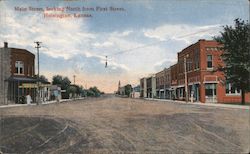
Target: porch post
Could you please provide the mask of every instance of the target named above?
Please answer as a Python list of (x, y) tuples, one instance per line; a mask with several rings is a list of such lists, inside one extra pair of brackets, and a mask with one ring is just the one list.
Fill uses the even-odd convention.
[(18, 105), (19, 103), (19, 80), (17, 84), (18, 96)]

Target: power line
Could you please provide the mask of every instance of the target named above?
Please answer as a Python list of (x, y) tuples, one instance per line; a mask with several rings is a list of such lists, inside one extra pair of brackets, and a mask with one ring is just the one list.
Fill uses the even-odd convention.
[[(122, 54), (133, 51), (134, 50), (135, 50), (147, 47), (158, 44), (165, 42), (167, 42), (171, 40), (173, 38), (168, 38), (170, 39), (154, 42), (146, 45), (140, 46), (133, 48), (125, 50), (122, 50), (116, 53), (108, 55), (106, 56), (112, 56)], [(196, 32), (183, 35), (175, 37), (179, 39), (187, 37), (193, 35), (205, 32), (210, 31), (216, 28), (219, 28), (217, 27), (213, 28), (207, 30), (204, 30)]]

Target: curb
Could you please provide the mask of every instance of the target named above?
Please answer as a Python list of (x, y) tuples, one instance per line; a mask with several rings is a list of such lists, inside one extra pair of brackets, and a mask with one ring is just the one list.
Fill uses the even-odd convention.
[[(32, 104), (18, 104), (4, 105), (0, 106), (0, 109), (3, 108), (18, 107), (34, 106), (36, 106), (36, 104), (34, 103)], [(63, 99), (59, 101), (59, 103), (68, 102), (69, 101), (73, 101), (73, 102), (77, 100), (82, 100), (86, 98), (77, 98), (75, 99)], [(41, 104), (38, 105), (47, 105), (57, 103), (57, 101), (56, 100), (44, 102)]]
[(184, 104), (197, 105), (204, 106), (215, 107), (226, 108), (239, 109), (243, 109), (250, 110), (250, 106), (235, 105), (227, 104), (219, 104), (203, 103), (199, 102), (195, 103), (191, 103), (191, 102), (186, 103), (185, 101), (173, 100), (162, 99), (146, 98), (142, 98), (145, 100), (157, 101), (162, 102), (177, 103)]

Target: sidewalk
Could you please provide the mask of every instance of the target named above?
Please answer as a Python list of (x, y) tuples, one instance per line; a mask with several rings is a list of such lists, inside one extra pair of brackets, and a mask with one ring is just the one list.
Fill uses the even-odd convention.
[(243, 109), (250, 110), (250, 106), (237, 105), (225, 104), (220, 104), (204, 103), (198, 102), (192, 103), (190, 102), (186, 103), (185, 101), (173, 100), (162, 99), (148, 98), (144, 98), (142, 99), (149, 100), (164, 102), (176, 103), (187, 104), (194, 105), (209, 106), (213, 107), (228, 108), (239, 109)]
[[(13, 104), (5, 105), (1, 105), (0, 108), (4, 108), (15, 107), (20, 107), (31, 106), (35, 106), (36, 104), (37, 103), (33, 103), (31, 104), (27, 105), (29, 104)], [(75, 100), (79, 100), (86, 99), (84, 97), (82, 98), (68, 99), (62, 99), (61, 98), (60, 103), (64, 102), (73, 101), (74, 103)], [(58, 102), (56, 100), (52, 100), (52, 101), (41, 102), (43, 103), (38, 105), (46, 105), (56, 103)]]

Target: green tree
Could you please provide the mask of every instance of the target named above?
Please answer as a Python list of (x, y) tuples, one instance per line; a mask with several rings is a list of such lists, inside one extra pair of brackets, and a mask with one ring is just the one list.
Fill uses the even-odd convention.
[(68, 77), (64, 77), (60, 75), (56, 75), (54, 76), (53, 76), (52, 80), (52, 84), (55, 85), (61, 85), (61, 88), (64, 90), (68, 90), (66, 89), (70, 86), (71, 82)]
[(132, 91), (132, 86), (130, 84), (126, 84), (128, 85), (125, 85), (125, 95), (130, 96), (130, 95)]
[(94, 86), (95, 87), (91, 87), (87, 90), (86, 91), (87, 96), (99, 97), (102, 93), (103, 94), (98, 88)]
[(214, 38), (214, 39), (224, 46), (222, 48), (224, 51), (222, 57), (223, 60), (225, 65), (220, 67), (219, 69), (225, 73), (226, 77), (226, 82), (230, 83), (235, 87), (239, 89), (241, 89), (241, 103), (245, 105), (245, 92), (246, 92), (250, 91), (250, 37), (249, 39), (250, 35), (249, 29), (250, 31), (249, 23), (244, 21), (244, 20), (239, 19), (235, 19), (235, 25), (234, 27), (230, 26), (224, 26), (224, 30), (222, 31), (220, 36)]
[[(39, 79), (42, 81), (44, 81), (48, 82), (48, 80), (44, 75), (40, 75)], [(37, 75), (34, 75), (35, 78), (37, 78)]]
[(54, 76), (53, 76), (52, 80), (52, 84), (55, 85), (61, 85), (62, 83), (63, 77), (60, 75), (56, 75)]
[(77, 87), (74, 85), (70, 85), (67, 89), (67, 93), (70, 94), (72, 94), (72, 97), (75, 97), (75, 95), (77, 92)]
[(95, 97), (99, 97), (101, 94), (100, 90), (96, 87), (95, 86), (90, 88), (89, 87), (89, 91), (92, 91), (93, 92)]

